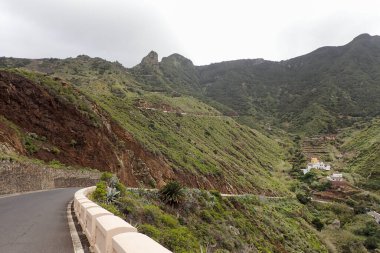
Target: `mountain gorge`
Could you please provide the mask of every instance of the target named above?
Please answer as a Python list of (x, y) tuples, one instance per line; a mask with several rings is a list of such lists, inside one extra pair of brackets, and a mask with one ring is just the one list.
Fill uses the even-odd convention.
[[(380, 37), (363, 34), (344, 46), (320, 48), (306, 55), (280, 62), (267, 61), (262, 59), (229, 61), (203, 66), (196, 66), (188, 59), (178, 54), (168, 56), (159, 61), (157, 53), (152, 51), (136, 66), (129, 69), (116, 62), (111, 62), (82, 55), (75, 58), (59, 59), (33, 59), (0, 58), (0, 67), (4, 68), (3, 81), (2, 115), (7, 120), (19, 127), (26, 133), (33, 133), (52, 139), (51, 147), (55, 146), (63, 152), (49, 153), (46, 146), (37, 152), (28, 152), (31, 156), (48, 161), (56, 159), (62, 162), (118, 172), (127, 181), (134, 185), (141, 183), (152, 186), (161, 185), (170, 178), (178, 178), (191, 186), (213, 188), (229, 192), (273, 192), (274, 185), (283, 185), (272, 177), (288, 166), (285, 160), (288, 139), (286, 132), (310, 135), (321, 133), (334, 133), (339, 128), (351, 125), (355, 122), (378, 116), (380, 105)], [(8, 93), (15, 85), (10, 80), (17, 80), (19, 75), (30, 80), (24, 82), (32, 85), (43, 84), (50, 90), (45, 97), (31, 97), (27, 94), (38, 94), (43, 91), (17, 90), (18, 94)], [(120, 147), (132, 140), (140, 147), (132, 151), (141, 159), (134, 162), (124, 159)], [(125, 164), (148, 164), (142, 172), (133, 172), (147, 179), (128, 181), (130, 166)], [(53, 100), (66, 101), (66, 108), (60, 119), (52, 117), (58, 105)], [(48, 122), (71, 129), (69, 134), (55, 131), (58, 127), (47, 128), (43, 122)], [(72, 123), (63, 124), (63, 118), (70, 118), (70, 112), (75, 113), (75, 120), (82, 123), (80, 129)], [(17, 107), (5, 101), (17, 101), (15, 97), (32, 100), (29, 107), (20, 102)], [(30, 115), (37, 114), (34, 121), (19, 118), (24, 113)], [(81, 157), (75, 150), (82, 145), (86, 151)], [(86, 138), (86, 134), (91, 134), (89, 127), (93, 129), (95, 137)], [(93, 155), (95, 150), (103, 155)], [(17, 143), (26, 142), (20, 138)], [(86, 158), (86, 152), (93, 153)]]
[[(284, 61), (277, 62), (260, 59), (244, 59), (197, 66), (182, 55), (174, 54), (159, 60), (158, 54), (152, 50), (138, 65), (126, 69), (122, 64), (84, 55), (65, 59), (28, 59), (0, 57), (0, 161), (19, 164), (32, 163), (38, 166), (79, 170), (93, 169), (116, 174), (127, 187), (140, 188), (160, 188), (175, 180), (185, 187), (187, 202), (180, 207), (169, 206), (150, 191), (125, 191), (118, 204), (102, 203), (110, 210), (124, 219), (134, 219), (142, 225), (138, 229), (176, 252), (195, 252), (199, 249), (212, 252), (374, 252), (371, 246), (380, 247), (378, 236), (380, 230), (373, 227), (373, 219), (365, 213), (368, 208), (378, 211), (379, 202), (380, 92), (380, 37), (363, 34), (344, 46), (320, 48), (308, 54)], [(338, 182), (334, 187), (326, 178), (331, 172), (319, 171), (304, 175), (300, 172), (306, 165), (306, 159), (314, 156), (332, 164), (333, 172), (343, 172), (346, 182)], [(313, 199), (316, 193), (338, 202)], [(100, 182), (106, 188), (107, 180)]]

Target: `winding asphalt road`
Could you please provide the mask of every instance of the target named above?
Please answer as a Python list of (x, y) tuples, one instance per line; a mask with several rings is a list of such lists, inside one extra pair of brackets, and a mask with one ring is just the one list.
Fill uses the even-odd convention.
[(79, 188), (68, 188), (64, 189), (58, 189), (40, 192), (28, 193), (15, 196), (0, 197), (0, 253), (73, 253), (73, 246), (70, 234), (67, 218), (67, 205), (73, 198), (74, 194)]

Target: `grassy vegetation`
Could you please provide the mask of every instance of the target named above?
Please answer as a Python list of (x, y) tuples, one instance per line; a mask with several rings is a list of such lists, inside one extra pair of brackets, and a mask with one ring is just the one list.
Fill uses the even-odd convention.
[[(241, 125), (229, 117), (209, 117), (203, 115), (218, 114), (216, 110), (193, 98), (187, 97), (173, 97), (158, 93), (145, 93), (141, 95), (127, 91), (125, 98), (113, 96), (107, 90), (103, 93), (97, 91), (91, 92), (91, 97), (108, 112), (138, 140), (149, 150), (158, 155), (164, 155), (173, 166), (179, 170), (200, 175), (215, 176), (224, 180), (237, 188), (253, 191), (272, 191), (276, 188), (283, 191), (284, 189), (272, 176), (271, 172), (277, 171), (281, 162), (281, 156), (283, 152), (276, 142), (249, 128)], [(175, 113), (168, 113), (158, 110), (154, 111), (150, 110), (139, 109), (133, 104), (139, 99), (154, 104), (165, 104), (188, 114), (182, 115)]]
[(360, 186), (370, 190), (380, 192), (380, 119), (374, 119), (371, 123), (362, 125), (356, 125), (356, 128), (347, 129), (345, 135), (346, 137), (342, 136), (344, 142), (341, 149), (346, 153), (346, 161), (348, 165), (347, 170), (354, 175), (356, 181)]
[(314, 203), (308, 205), (308, 209), (314, 216), (319, 217), (324, 225), (324, 227), (321, 231), (321, 236), (329, 241), (333, 246), (333, 250), (337, 252), (353, 253), (360, 252), (370, 252), (375, 249), (380, 247), (380, 227), (374, 220), (374, 219), (366, 214), (355, 214), (353, 209), (344, 204), (334, 203), (327, 204), (314, 202)]
[[(207, 177), (220, 181), (229, 186), (229, 191), (242, 191), (257, 192), (276, 195), (281, 194), (287, 194), (286, 188), (279, 178), (272, 177), (288, 165), (282, 161), (284, 150), (274, 141), (257, 131), (238, 123), (231, 118), (224, 116), (214, 108), (192, 97), (155, 92), (147, 92), (133, 87), (137, 85), (132, 78), (110, 63), (106, 66), (110, 68), (107, 78), (97, 72), (99, 66), (90, 64), (94, 59), (81, 56), (74, 60), (68, 59), (69, 63), (61, 63), (53, 75), (61, 77), (53, 79), (47, 76), (33, 72), (17, 69), (10, 70), (26, 77), (48, 88), (51, 93), (56, 94), (58, 98), (63, 99), (77, 107), (81, 112), (91, 119), (95, 126), (99, 124), (100, 118), (94, 109), (97, 105), (104, 109), (115, 120), (136, 138), (145, 148), (158, 156), (164, 156), (172, 167), (184, 174), (194, 175), (198, 178)], [(28, 138), (24, 141), (30, 153), (38, 151), (38, 141)], [(137, 101), (144, 101), (158, 110), (138, 109)], [(75, 80), (78, 89), (60, 78)], [(173, 112), (182, 112), (186, 114), (163, 112), (168, 107)], [(81, 67), (80, 75), (73, 69)], [(61, 152), (53, 147), (52, 152)], [(155, 186), (153, 181), (151, 186)]]
[(309, 224), (315, 217), (306, 207), (294, 200), (261, 200), (254, 196), (222, 198), (218, 192), (211, 191), (183, 189), (183, 196), (180, 203), (173, 205), (162, 200), (159, 192), (145, 191), (127, 191), (112, 203), (107, 204), (99, 193), (102, 188), (100, 183), (100, 188), (93, 197), (101, 202), (104, 207), (138, 228), (139, 232), (144, 233), (156, 240), (174, 252), (304, 252), (327, 252), (326, 248), (318, 237), (316, 232)]

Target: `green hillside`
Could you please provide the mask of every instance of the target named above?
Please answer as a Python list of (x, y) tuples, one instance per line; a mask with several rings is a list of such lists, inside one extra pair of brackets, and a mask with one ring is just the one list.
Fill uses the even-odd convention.
[(348, 170), (352, 173), (359, 175), (359, 179), (358, 182), (361, 186), (371, 190), (380, 191), (380, 120), (376, 119), (362, 129), (353, 131), (346, 138), (342, 148), (346, 153), (346, 158), (348, 166)]
[(177, 205), (170, 205), (161, 200), (159, 193), (150, 191), (125, 191), (113, 202), (105, 202), (105, 193), (104, 189), (106, 182), (97, 183), (97, 189), (92, 197), (105, 208), (117, 215), (137, 226), (139, 232), (146, 234), (174, 252), (300, 252), (328, 252), (324, 241), (310, 223), (316, 217), (306, 207), (294, 199), (281, 199), (275, 200), (258, 198), (254, 196), (236, 197), (222, 197), (219, 192), (194, 189), (182, 189), (182, 197)]
[[(75, 85), (90, 101), (98, 106), (137, 140), (142, 147), (158, 159), (163, 159), (170, 167), (172, 171), (169, 177), (176, 178), (188, 186), (220, 190), (224, 192), (252, 192), (273, 195), (287, 194), (286, 187), (278, 176), (287, 165), (283, 160), (285, 151), (281, 149), (278, 143), (257, 131), (240, 124), (231, 118), (224, 116), (214, 108), (192, 97), (145, 91), (140, 88), (137, 82), (127, 73), (119, 72), (118, 65), (109, 63), (110, 67), (110, 73), (101, 73), (92, 65), (99, 60), (81, 56), (75, 60), (69, 59), (48, 68), (56, 69), (56, 73), (50, 73), (58, 80), (67, 80)], [(145, 186), (154, 187), (163, 183), (157, 180), (163, 172), (146, 168), (141, 175), (148, 174), (142, 182)], [(97, 111), (93, 111), (95, 106), (83, 105), (95, 121), (102, 121), (102, 116), (96, 116)], [(36, 75), (31, 72), (15, 71), (36, 82), (41, 82), (40, 75)], [(61, 88), (59, 82), (50, 81), (49, 86), (58, 85), (56, 94), (64, 95), (69, 90)], [(77, 96), (67, 94), (69, 102), (75, 103), (77, 107), (81, 108), (82, 100), (76, 100)], [(81, 67), (79, 74), (72, 70)], [(111, 169), (104, 166), (98, 169), (107, 170)], [(64, 156), (65, 152), (61, 152), (58, 158)]]
[(338, 47), (323, 47), (303, 56), (280, 62), (273, 62), (260, 59), (250, 60), (239, 60), (219, 63), (203, 66), (195, 66), (187, 59), (176, 54), (162, 59), (160, 63), (156, 62), (154, 72), (149, 64), (140, 64), (130, 71), (140, 71), (144, 69), (149, 78), (140, 75), (140, 80), (151, 85), (192, 94), (207, 101), (211, 99), (225, 106), (219, 108), (225, 113), (234, 113), (241, 116), (254, 118), (243, 122), (252, 125), (248, 122), (258, 121), (274, 124), (288, 130), (310, 134), (329, 132), (334, 132), (337, 128), (349, 125), (359, 118), (372, 117), (379, 114), (380, 98), (380, 37), (362, 34), (346, 45)]
[(310, 134), (335, 132), (337, 128), (349, 126), (356, 121), (379, 115), (380, 97), (380, 37), (362, 34), (346, 45), (337, 47), (323, 47), (305, 55), (284, 61), (274, 62), (261, 59), (229, 61), (202, 66), (194, 66), (190, 60), (178, 54), (174, 54), (163, 58), (159, 63), (157, 53), (151, 51), (135, 68), (127, 69), (118, 63), (111, 63), (98, 58), (83, 56), (61, 60), (53, 59), (30, 60), (26, 59), (0, 58), (0, 67), (22, 67), (51, 74), (57, 74), (78, 85), (85, 86), (97, 80), (112, 86), (115, 93), (123, 86), (131, 90), (136, 89), (165, 92), (171, 94), (186, 94), (197, 98), (216, 108), (224, 114), (238, 116), (238, 121), (250, 126), (259, 127), (270, 124), (294, 132)]

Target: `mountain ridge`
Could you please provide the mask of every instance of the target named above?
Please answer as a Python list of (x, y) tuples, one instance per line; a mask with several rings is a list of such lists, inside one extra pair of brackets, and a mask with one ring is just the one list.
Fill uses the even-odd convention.
[[(75, 73), (75, 69), (82, 69), (81, 65), (86, 64), (95, 71), (105, 72), (118, 71), (117, 83), (126, 82), (135, 88), (158, 92), (183, 94), (195, 97), (215, 107), (226, 115), (239, 115), (238, 121), (249, 126), (263, 129), (268, 124), (291, 132), (313, 134), (328, 132), (337, 128), (348, 126), (357, 118), (373, 117), (380, 114), (375, 108), (380, 106), (380, 89), (377, 83), (380, 78), (380, 37), (367, 34), (361, 34), (345, 45), (322, 47), (307, 54), (283, 61), (269, 61), (262, 59), (247, 59), (228, 61), (200, 66), (193, 65), (192, 61), (181, 55), (175, 54), (165, 57), (159, 62), (157, 52), (152, 51), (137, 65), (131, 68), (126, 68), (117, 62), (113, 63), (97, 58), (91, 58), (87, 56), (80, 56), (63, 60), (55, 59), (43, 59), (37, 60), (4, 58), (0, 58), (0, 67), (22, 67), (35, 71), (49, 73), (49, 67)], [(316, 116), (302, 114), (303, 110), (316, 112)], [(316, 120), (317, 124), (309, 128), (303, 126), (310, 125)], [(76, 68), (66, 69), (69, 65), (76, 65)], [(58, 73), (54, 73), (65, 77), (65, 73)], [(320, 118), (318, 114), (326, 116)], [(105, 80), (108, 75), (103, 75)]]

